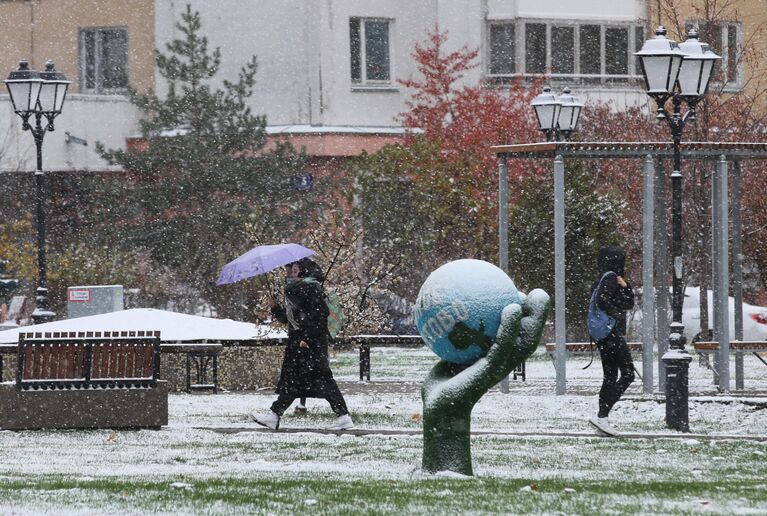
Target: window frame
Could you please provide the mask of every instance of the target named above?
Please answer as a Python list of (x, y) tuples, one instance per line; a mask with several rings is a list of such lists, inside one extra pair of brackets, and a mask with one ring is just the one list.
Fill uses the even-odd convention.
[[(130, 42), (129, 35), (129, 31), (127, 26), (99, 26), (97, 27), (80, 27), (78, 36), (79, 52), (79, 89), (81, 94), (96, 95), (123, 95), (127, 93), (130, 82), (129, 63), (130, 50), (129, 49)], [(107, 31), (119, 31), (125, 33), (125, 65), (126, 83), (124, 87), (110, 88), (103, 87), (103, 77), (102, 66), (99, 65), (102, 59), (101, 55), (102, 43), (101, 38), (98, 36)], [(94, 73), (95, 87), (91, 88), (87, 87), (86, 75), (87, 59), (85, 39), (89, 33), (96, 36), (94, 46)]]
[[(394, 58), (392, 38), (394, 21), (393, 18), (374, 17), (354, 16), (349, 16), (349, 48), (350, 82), (353, 89), (366, 89), (370, 88), (379, 89), (391, 88), (394, 83)], [(367, 74), (367, 50), (366, 46), (367, 22), (383, 22), (387, 24), (387, 46), (388, 70), (389, 80), (384, 80), (368, 79)], [(351, 66), (353, 61), (352, 48), (351, 24), (356, 19), (358, 23), (359, 47), (357, 60), (359, 67), (359, 81), (355, 80), (353, 75)]]
[[(486, 57), (484, 69), (485, 77), (491, 81), (503, 82), (505, 79), (517, 77), (532, 78), (545, 77), (555, 81), (567, 82), (567, 84), (634, 86), (641, 83), (643, 77), (641, 67), (633, 56), (637, 43), (638, 27), (644, 38), (646, 30), (643, 24), (632, 21), (611, 21), (586, 19), (578, 20), (527, 18), (510, 18), (486, 20), (486, 31), (488, 35), (485, 39), (484, 48)], [(490, 73), (489, 63), (491, 58), (491, 49), (489, 35), (494, 25), (510, 25), (514, 25), (514, 58), (516, 65), (514, 73), (498, 74)], [(606, 31), (613, 28), (626, 29), (628, 39), (626, 48), (628, 69), (628, 74), (606, 75)], [(573, 27), (573, 73), (552, 73), (553, 55), (551, 45), (553, 27)], [(526, 24), (544, 24), (546, 28), (546, 40), (545, 73), (528, 73), (526, 69), (527, 64), (526, 41)], [(600, 39), (599, 74), (581, 74), (581, 26), (599, 26)], [(643, 41), (639, 41), (640, 47)]]

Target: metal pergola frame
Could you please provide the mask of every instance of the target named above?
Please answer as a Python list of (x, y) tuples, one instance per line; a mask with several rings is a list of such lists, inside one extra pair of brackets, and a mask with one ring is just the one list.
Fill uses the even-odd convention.
[[(565, 249), (565, 158), (592, 159), (643, 159), (643, 236), (642, 271), (643, 295), (642, 299), (643, 389), (645, 393), (653, 393), (653, 343), (658, 341), (658, 387), (662, 393), (665, 389), (664, 365), (661, 358), (668, 344), (669, 326), (667, 310), (669, 290), (667, 279), (668, 266), (665, 206), (664, 160), (673, 158), (673, 142), (547, 142), (540, 143), (492, 146), (492, 151), (499, 157), (499, 266), (508, 273), (508, 159), (553, 159), (555, 250), (555, 342), (556, 394), (566, 394)], [(732, 280), (735, 302), (735, 340), (743, 340), (742, 282), (741, 161), (767, 159), (767, 143), (689, 142), (680, 144), (682, 160), (716, 161), (712, 181), (713, 277), (713, 306), (714, 338), (719, 344), (719, 351), (715, 361), (720, 391), (729, 391), (729, 306), (728, 299), (730, 283), (729, 246), (729, 205), (728, 179), (732, 162), (733, 257)], [(736, 389), (742, 389), (743, 353), (736, 353)], [(648, 296), (648, 285), (653, 287)], [(653, 313), (655, 317), (644, 316)]]

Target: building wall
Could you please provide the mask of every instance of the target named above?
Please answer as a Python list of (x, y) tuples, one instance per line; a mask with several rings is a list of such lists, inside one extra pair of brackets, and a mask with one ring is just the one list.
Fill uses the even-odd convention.
[[(767, 0), (737, 0), (730, 2), (716, 2), (712, 0), (679, 0), (674, 3), (681, 23), (705, 19), (704, 9), (707, 4), (716, 12), (715, 18), (721, 21), (738, 22), (742, 28), (738, 44), (745, 48), (748, 58), (741, 60), (738, 83), (735, 87), (725, 86), (723, 94), (742, 92), (754, 98), (760, 110), (767, 108), (767, 99), (764, 94), (767, 84), (764, 78), (767, 70)], [(663, 9), (659, 19), (656, 2), (649, 2), (649, 19), (656, 24), (660, 21), (669, 31), (668, 37), (677, 41), (686, 39), (686, 30), (684, 26), (678, 29), (675, 23)], [(709, 88), (709, 93), (722, 90), (713, 85)]]
[[(4, 50), (0, 55), (0, 69), (5, 75), (18, 67), (18, 60), (26, 58), (33, 69), (43, 69), (48, 59), (54, 59), (57, 70), (62, 72), (72, 81), (62, 113), (55, 122), (56, 130), (46, 134), (43, 150), (44, 168), (48, 170), (101, 170), (108, 167), (94, 152), (95, 141), (102, 141), (109, 147), (124, 148), (126, 136), (137, 130), (138, 111), (121, 95), (80, 95), (80, 80), (79, 33), (81, 28), (126, 26), (128, 33), (128, 71), (130, 84), (141, 91), (154, 87), (154, 48), (154, 0), (132, 0), (128, 3), (98, 0), (35, 0), (0, 2), (0, 17), (3, 21), (3, 30), (0, 34), (0, 44)], [(31, 170), (35, 168), (34, 144), (30, 134), (22, 132), (20, 119), (12, 114), (8, 95), (3, 87), (0, 105), (0, 170)], [(65, 132), (87, 141), (89, 146), (66, 143)]]
[[(93, 152), (96, 140), (110, 147), (124, 148), (126, 138), (137, 134), (140, 113), (121, 95), (80, 95), (78, 34), (81, 27), (123, 26), (128, 28), (129, 48), (128, 70), (131, 85), (140, 90), (154, 87), (161, 95), (166, 87), (154, 66), (154, 48), (164, 51), (166, 43), (179, 36), (175, 26), (188, 3), (201, 14), (203, 28), (212, 48), (220, 47), (222, 54), (221, 77), (233, 80), (249, 57), (256, 54), (260, 69), (251, 103), (254, 113), (265, 114), (270, 126), (371, 127), (397, 127), (397, 115), (405, 110), (410, 92), (395, 80), (418, 77), (417, 67), (411, 56), (416, 43), (423, 42), (431, 29), (448, 30), (447, 51), (466, 46), (480, 49), (481, 65), (467, 74), (465, 81), (475, 84), (487, 77), (487, 21), (523, 19), (633, 22), (646, 18), (646, 2), (637, 0), (586, 0), (567, 4), (554, 0), (424, 0), (416, 3), (406, 0), (328, 0), (307, 2), (303, 0), (261, 0), (247, 3), (240, 0), (134, 0), (130, 2), (109, 2), (101, 0), (35, 0), (0, 2), (0, 18), (6, 21), (0, 42), (6, 50), (0, 57), (0, 63), (9, 71), (16, 68), (19, 57), (27, 57), (34, 68), (41, 68), (49, 56), (73, 82), (64, 111), (56, 123), (56, 131), (47, 134), (44, 149), (44, 168), (49, 169), (103, 170), (109, 167)], [(351, 82), (349, 18), (353, 17), (389, 19), (392, 80), (388, 85), (362, 86)], [(0, 95), (0, 170), (34, 169), (34, 150), (31, 135), (21, 133), (18, 117), (11, 116), (7, 95)], [(611, 101), (616, 109), (648, 102), (637, 84), (619, 85), (572, 84), (573, 91), (586, 100)], [(88, 147), (66, 142), (66, 132), (88, 142)], [(358, 147), (359, 140), (341, 151), (347, 153)], [(375, 148), (376, 136), (365, 136)], [(320, 134), (312, 139), (339, 138)], [(330, 148), (320, 141), (319, 148)]]
[[(252, 105), (255, 112), (266, 114), (269, 125), (380, 126), (397, 126), (397, 114), (404, 112), (409, 94), (395, 79), (417, 78), (417, 68), (411, 56), (415, 45), (425, 40), (428, 32), (435, 27), (448, 31), (447, 51), (465, 46), (481, 49), (480, 59), (487, 59), (485, 21), (521, 18), (635, 22), (646, 18), (646, 2), (637, 0), (591, 0), (568, 4), (564, 12), (562, 3), (554, 0), (534, 1), (485, 0), (481, 1), (451, 0), (408, 1), (338, 0), (312, 2), (268, 0), (256, 2), (191, 0), (192, 9), (200, 12), (204, 29), (212, 46), (222, 48), (222, 76), (233, 78), (242, 64), (252, 55), (257, 55), (259, 70)], [(352, 84), (350, 74), (349, 21), (350, 17), (379, 18), (391, 20), (391, 54), (393, 82), (385, 87), (365, 87)], [(590, 86), (574, 89), (586, 99), (612, 101), (616, 109), (647, 102), (637, 84), (627, 87)], [(173, 25), (185, 8), (187, 1), (160, 2), (157, 8), (156, 39), (161, 47), (177, 35)], [(466, 75), (466, 82), (475, 83), (483, 79), (486, 67), (480, 66)], [(161, 79), (157, 76), (158, 90), (163, 91)], [(242, 34), (249, 34), (248, 39), (243, 41)]]

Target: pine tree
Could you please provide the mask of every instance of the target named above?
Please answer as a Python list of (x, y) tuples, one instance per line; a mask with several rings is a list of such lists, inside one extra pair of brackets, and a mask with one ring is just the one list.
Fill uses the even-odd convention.
[(304, 159), (287, 144), (279, 144), (275, 150), (266, 152), (265, 117), (254, 115), (247, 103), (253, 89), (257, 67), (255, 55), (240, 71), (237, 81), (216, 81), (221, 61), (220, 49), (209, 50), (198, 13), (188, 7), (177, 26), (182, 37), (167, 44), (167, 53), (156, 52), (157, 70), (167, 84), (167, 93), (162, 98), (151, 92), (130, 91), (130, 101), (143, 112), (140, 143), (125, 150), (106, 149), (99, 143), (97, 150), (109, 163), (121, 165), (127, 174), (127, 187), (116, 191), (110, 212), (112, 231), (118, 231), (117, 238), (131, 249), (142, 248), (148, 250), (156, 266), (167, 269), (179, 281), (209, 301), (215, 298), (215, 280), (220, 266), (250, 248), (245, 226), (264, 228), (267, 240), (279, 241), (280, 229), (297, 227), (305, 198), (298, 198), (290, 180), (304, 167)]

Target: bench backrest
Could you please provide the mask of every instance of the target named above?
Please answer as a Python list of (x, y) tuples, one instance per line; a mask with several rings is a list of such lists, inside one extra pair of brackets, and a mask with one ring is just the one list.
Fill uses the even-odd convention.
[[(584, 353), (598, 351), (596, 345), (589, 342), (578, 342), (572, 343), (566, 343), (565, 348), (568, 353)], [(642, 342), (627, 342), (627, 346), (631, 352), (640, 352), (643, 350), (643, 346)], [(556, 343), (546, 343), (545, 345), (547, 353), (554, 353), (556, 350)]]
[[(767, 351), (767, 342), (763, 341), (731, 341), (729, 344), (730, 352), (763, 352)], [(711, 341), (701, 341), (693, 344), (695, 350), (699, 352), (714, 351), (719, 351), (719, 342)]]
[(23, 390), (34, 389), (154, 387), (159, 377), (160, 331), (124, 331), (119, 332), (22, 332), (19, 336), (16, 387)]

